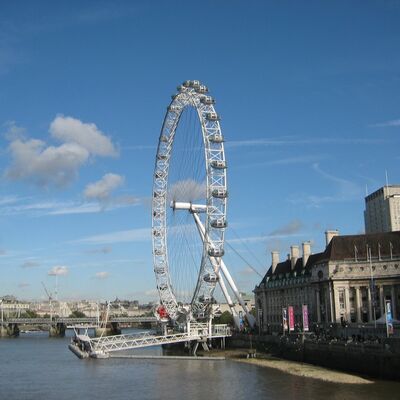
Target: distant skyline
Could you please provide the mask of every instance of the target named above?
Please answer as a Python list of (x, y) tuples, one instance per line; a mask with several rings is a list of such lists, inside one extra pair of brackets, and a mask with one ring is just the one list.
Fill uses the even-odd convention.
[[(180, 1), (50, 2), (2, 2), (0, 12), (0, 296), (11, 294), (24, 299), (46, 298), (41, 281), (51, 290), (58, 275), (59, 299), (137, 299), (143, 302), (157, 299), (152, 263), (150, 203), (155, 152), (164, 114), (177, 85), (187, 79), (198, 79), (208, 86), (216, 100), (225, 139), (228, 164), (228, 241), (262, 276), (269, 267), (271, 250), (279, 250), (283, 260), (291, 246), (311, 239), (313, 252), (323, 251), (325, 229), (338, 229), (342, 235), (364, 232), (364, 196), (384, 185), (387, 170), (389, 183), (400, 184), (400, 23), (400, 1), (275, 2), (267, 1), (240, 2), (235, 0), (195, 3)], [(241, 290), (250, 292), (261, 278), (227, 247), (226, 261)]]

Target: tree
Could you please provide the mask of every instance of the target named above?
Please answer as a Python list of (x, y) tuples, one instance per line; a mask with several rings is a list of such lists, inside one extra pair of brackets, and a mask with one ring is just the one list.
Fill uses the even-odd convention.
[(230, 311), (224, 311), (219, 317), (215, 317), (213, 321), (215, 325), (216, 324), (224, 324), (233, 325), (233, 319), (232, 315)]
[(85, 318), (86, 316), (83, 312), (76, 310), (72, 312), (69, 316), (71, 318)]
[(38, 314), (35, 311), (27, 309), (25, 312), (25, 317), (28, 318), (38, 318)]

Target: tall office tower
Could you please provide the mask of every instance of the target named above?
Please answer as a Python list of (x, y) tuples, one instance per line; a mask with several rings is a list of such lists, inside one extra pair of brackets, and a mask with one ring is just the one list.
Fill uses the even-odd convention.
[(365, 233), (372, 233), (396, 231), (400, 231), (400, 185), (388, 185), (381, 188), (369, 195), (365, 199), (365, 209), (364, 213), (365, 225)]

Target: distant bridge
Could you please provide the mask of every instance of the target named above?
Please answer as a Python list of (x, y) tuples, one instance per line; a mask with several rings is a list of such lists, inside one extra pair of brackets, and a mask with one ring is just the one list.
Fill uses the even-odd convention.
[[(6, 325), (11, 324), (24, 325), (22, 324), (33, 325), (50, 325), (63, 324), (68, 326), (81, 325), (87, 325), (98, 326), (102, 321), (95, 317), (71, 318), (73, 317), (56, 317), (54, 318), (7, 318), (0, 322), (0, 324)], [(109, 317), (108, 320), (109, 323), (156, 323), (157, 319), (154, 317), (145, 317)]]

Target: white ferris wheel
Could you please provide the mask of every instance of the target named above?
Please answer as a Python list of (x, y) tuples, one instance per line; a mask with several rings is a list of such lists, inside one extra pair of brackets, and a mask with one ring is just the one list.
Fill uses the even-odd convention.
[(220, 119), (214, 108), (215, 101), (208, 93), (208, 88), (197, 80), (185, 82), (177, 88), (178, 92), (173, 96), (166, 113), (160, 134), (156, 157), (154, 176), (152, 204), (152, 231), (154, 270), (161, 303), (170, 319), (177, 324), (192, 321), (209, 321), (213, 318), (216, 289), (230, 307), (236, 325), (239, 326), (239, 317), (232, 297), (240, 304), (250, 325), (253, 326), (255, 321), (244, 302), (234, 281), (223, 260), (225, 233), (227, 226), (227, 218), (226, 214), (228, 193), (226, 173), (227, 165), (224, 148), (224, 138), (221, 131)]

